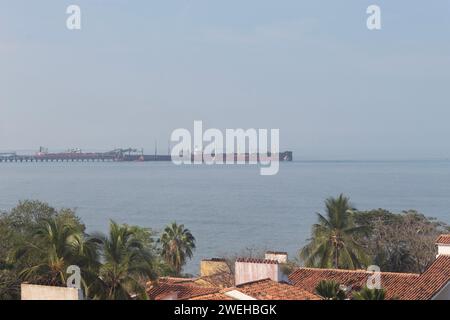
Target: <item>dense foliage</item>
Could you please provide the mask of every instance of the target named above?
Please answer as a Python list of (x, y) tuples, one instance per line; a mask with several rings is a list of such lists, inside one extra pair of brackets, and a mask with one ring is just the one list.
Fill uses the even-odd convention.
[(440, 234), (448, 233), (450, 229), (446, 224), (412, 210), (396, 214), (383, 209), (368, 211), (358, 211), (351, 206), (348, 197), (341, 195), (336, 198), (330, 198), (325, 201), (326, 215), (318, 214), (318, 223), (313, 225), (311, 237), (308, 243), (300, 252), (300, 259), (304, 265), (314, 267), (324, 267), (348, 269), (354, 269), (366, 267), (371, 264), (379, 266), (381, 271), (400, 272), (422, 273), (436, 257), (435, 241)]
[(86, 297), (92, 299), (147, 299), (145, 288), (146, 282), (153, 280), (160, 276), (181, 272), (183, 266), (192, 255), (195, 240), (190, 231), (182, 226), (181, 233), (184, 237), (179, 238), (179, 233), (172, 234), (164, 233), (163, 243), (177, 243), (176, 255), (183, 257), (172, 264), (167, 262), (164, 248), (159, 247), (160, 240), (156, 239), (157, 234), (150, 229), (111, 222), (107, 236), (100, 233), (87, 234), (85, 227), (73, 210), (67, 209), (56, 210), (47, 204), (37, 201), (23, 201), (10, 211), (0, 214), (0, 299), (20, 299), (20, 285), (22, 281), (38, 284), (65, 286), (69, 276), (67, 270), (70, 265), (80, 267), (82, 288)]
[(377, 289), (375, 288), (371, 289), (367, 287), (363, 287), (360, 291), (352, 293), (352, 298), (355, 300), (385, 300), (386, 296), (386, 291), (383, 289)]
[(325, 280), (321, 280), (317, 285), (315, 289), (316, 293), (320, 296), (326, 300), (343, 300), (347, 297), (343, 289), (342, 291), (340, 284), (336, 282), (331, 280), (329, 281)]
[(363, 244), (372, 261), (372, 264), (378, 265), (382, 271), (401, 272), (409, 272), (420, 273), (424, 271), (430, 263), (434, 261), (436, 254), (435, 242), (438, 236), (449, 232), (449, 228), (445, 223), (440, 222), (433, 218), (429, 218), (422, 214), (412, 210), (403, 212), (398, 215), (382, 209), (355, 213), (355, 221), (360, 225), (368, 225), (370, 232), (364, 236), (359, 238), (358, 241)]
[(193, 252), (195, 248), (195, 239), (191, 232), (182, 225), (178, 225), (177, 223), (173, 222), (165, 228), (162, 234), (160, 240), (161, 248), (161, 253), (166, 262), (170, 265), (175, 272), (175, 275), (180, 275), (183, 266), (188, 259), (192, 258)]
[(325, 216), (317, 212), (318, 222), (312, 226), (312, 236), (309, 242), (300, 252), (300, 256), (304, 261), (306, 266), (325, 268), (333, 267), (334, 268), (355, 269), (367, 265), (368, 261), (368, 256), (357, 239), (367, 232), (367, 227), (364, 225), (359, 225), (355, 223), (353, 213), (354, 210), (351, 205), (349, 199), (341, 194), (338, 198), (329, 198), (325, 201), (326, 211)]

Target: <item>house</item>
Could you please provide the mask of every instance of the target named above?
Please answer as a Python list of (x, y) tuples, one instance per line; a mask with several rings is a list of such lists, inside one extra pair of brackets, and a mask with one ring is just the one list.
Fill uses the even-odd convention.
[[(267, 253), (272, 255), (272, 259), (262, 259), (240, 258), (236, 260), (234, 267), (235, 271), (233, 276), (229, 267), (225, 265), (225, 261), (221, 259), (202, 260), (201, 267), (200, 277), (187, 279), (179, 278), (161, 278), (157, 284), (149, 284), (148, 293), (150, 299), (163, 300), (280, 300), (320, 300), (321, 298), (315, 294), (289, 284), (287, 276), (283, 274), (280, 261), (287, 261), (287, 257), (286, 253), (273, 256), (274, 253)], [(232, 277), (234, 285), (229, 286)]]
[(435, 261), (429, 266), (425, 272), (421, 274), (408, 291), (401, 297), (406, 300), (450, 300), (450, 235), (442, 235), (437, 239), (436, 244), (438, 249), (438, 253)]
[[(200, 277), (191, 279), (169, 278), (162, 278), (158, 286), (151, 287), (148, 292), (151, 298), (160, 299), (215, 300), (321, 300), (320, 296), (315, 293), (315, 288), (321, 280), (332, 280), (340, 284), (346, 293), (348, 298), (352, 299), (352, 293), (360, 290), (366, 286), (369, 279), (374, 276), (373, 272), (365, 270), (353, 270), (306, 268), (297, 268), (288, 275), (283, 272), (283, 264), (287, 262), (287, 254), (283, 252), (266, 252), (265, 259), (241, 258), (237, 259), (234, 265), (234, 278), (228, 264), (222, 259), (202, 260)], [(422, 274), (408, 273), (379, 272), (381, 286), (386, 292), (386, 299), (415, 300), (450, 300), (450, 235), (442, 235), (436, 240), (437, 250), (437, 256), (435, 260)]]
[[(238, 258), (234, 263), (234, 273), (227, 260), (215, 258), (203, 260), (200, 265), (200, 276), (195, 278), (160, 277), (157, 281), (147, 283), (147, 292), (150, 299), (155, 300), (322, 300), (320, 296), (315, 293), (316, 286), (323, 280), (332, 280), (340, 284), (350, 300), (353, 292), (361, 290), (375, 274), (366, 270), (352, 270), (309, 268), (300, 267), (287, 274), (283, 267), (288, 260), (286, 252), (267, 252), (264, 259), (244, 258)], [(436, 259), (431, 264), (422, 274), (408, 273), (379, 272), (380, 285), (386, 292), (386, 299), (415, 300), (450, 300), (450, 235), (440, 235), (436, 241), (437, 251)], [(83, 300), (82, 289), (46, 286), (23, 283), (21, 287), (21, 300)]]

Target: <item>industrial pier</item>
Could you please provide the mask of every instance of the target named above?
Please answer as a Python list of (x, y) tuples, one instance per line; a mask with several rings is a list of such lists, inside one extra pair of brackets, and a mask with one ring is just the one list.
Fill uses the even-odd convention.
[[(65, 152), (55, 153), (49, 153), (46, 148), (41, 147), (35, 154), (28, 155), (15, 152), (4, 153), (0, 153), (0, 163), (5, 162), (104, 162), (108, 161), (113, 162), (130, 162), (139, 161), (143, 162), (158, 161), (171, 161), (172, 159), (171, 154), (161, 155), (156, 152), (152, 155), (148, 155), (144, 154), (143, 150), (129, 148), (127, 149), (117, 149), (107, 152), (84, 152), (80, 149), (72, 149)], [(242, 161), (249, 162), (250, 159), (265, 160), (269, 157), (268, 155), (254, 154), (244, 153), (246, 154), (234, 154), (234, 161)], [(293, 155), (291, 151), (279, 152), (279, 161), (292, 161)], [(197, 159), (199, 155), (192, 155), (192, 159)], [(220, 155), (211, 155), (217, 157)], [(223, 157), (227, 157), (227, 155), (222, 155)]]

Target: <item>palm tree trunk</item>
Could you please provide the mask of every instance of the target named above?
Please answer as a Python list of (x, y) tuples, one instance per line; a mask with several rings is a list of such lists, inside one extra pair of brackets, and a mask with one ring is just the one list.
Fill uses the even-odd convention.
[(339, 268), (339, 248), (337, 247), (335, 247), (335, 255), (334, 264), (334, 268), (337, 269)]

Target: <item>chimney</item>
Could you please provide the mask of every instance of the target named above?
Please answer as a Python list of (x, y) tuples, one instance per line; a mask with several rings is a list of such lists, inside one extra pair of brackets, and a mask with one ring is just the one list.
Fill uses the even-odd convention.
[(438, 252), (437, 257), (439, 257), (441, 255), (445, 255), (450, 256), (450, 234), (446, 234), (444, 235), (440, 235), (436, 241), (437, 249), (438, 247)]
[(268, 251), (265, 254), (265, 259), (267, 260), (271, 260), (278, 261), (278, 263), (287, 263), (288, 259), (288, 255), (286, 252)]
[(207, 277), (216, 275), (226, 273), (230, 274), (231, 272), (230, 268), (227, 263), (225, 259), (217, 258), (213, 258), (211, 259), (205, 259), (201, 261), (200, 266), (200, 276), (203, 277)]
[(256, 281), (266, 279), (270, 279), (277, 282), (280, 282), (285, 280), (280, 267), (278, 261), (274, 260), (261, 259), (243, 258), (238, 258), (235, 263), (235, 286), (242, 284)]

